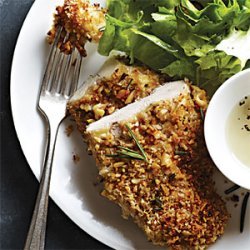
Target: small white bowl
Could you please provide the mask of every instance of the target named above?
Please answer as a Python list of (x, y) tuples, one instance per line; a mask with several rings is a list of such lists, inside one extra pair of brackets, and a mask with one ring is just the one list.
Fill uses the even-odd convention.
[[(250, 68), (235, 75), (226, 81), (216, 92), (213, 96), (209, 104), (206, 115), (204, 127), (206, 144), (211, 157), (216, 165), (223, 174), (229, 179), (240, 186), (250, 190), (250, 167), (245, 165), (234, 156), (228, 144), (226, 136), (226, 124), (228, 117), (230, 113), (237, 103), (238, 103), (246, 96), (250, 96)], [(250, 156), (250, 147), (249, 149), (249, 158)]]

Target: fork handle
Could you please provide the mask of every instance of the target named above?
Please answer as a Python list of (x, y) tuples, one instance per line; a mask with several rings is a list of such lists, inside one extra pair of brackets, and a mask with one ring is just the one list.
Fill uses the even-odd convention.
[(49, 190), (51, 175), (52, 165), (53, 159), (56, 140), (57, 135), (58, 131), (58, 124), (53, 126), (48, 123), (47, 132), (47, 142), (42, 175), (39, 188), (38, 195), (36, 200), (35, 207), (33, 213), (31, 222), (25, 243), (24, 250), (43, 250), (45, 245), (45, 237), (47, 217), (48, 208), (49, 194)]

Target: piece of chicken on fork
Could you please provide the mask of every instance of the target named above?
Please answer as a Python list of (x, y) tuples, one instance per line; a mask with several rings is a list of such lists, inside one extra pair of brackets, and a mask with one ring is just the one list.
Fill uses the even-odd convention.
[[(51, 29), (48, 33), (48, 42), (51, 43), (54, 41), (56, 32), (59, 27), (63, 28), (60, 39), (59, 47), (61, 51), (67, 54), (71, 53), (73, 48), (76, 47), (82, 56), (86, 56), (85, 44), (88, 41), (97, 43), (100, 39), (102, 35), (102, 31), (105, 26), (105, 17), (106, 9), (101, 7), (99, 4), (92, 4), (87, 0), (65, 0), (63, 5), (56, 8), (56, 12), (54, 15), (54, 20), (53, 25)], [(69, 35), (65, 37), (67, 32)]]

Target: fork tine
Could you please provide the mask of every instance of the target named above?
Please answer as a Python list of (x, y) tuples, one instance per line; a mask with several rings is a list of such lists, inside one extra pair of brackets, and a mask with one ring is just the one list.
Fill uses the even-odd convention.
[(53, 73), (52, 78), (49, 90), (52, 93), (56, 93), (60, 87), (61, 83), (60, 79), (61, 77), (62, 72), (64, 68), (65, 62), (65, 56), (64, 54), (59, 52), (58, 57), (58, 58), (55, 63), (56, 67), (55, 65), (54, 75)]
[[(57, 46), (60, 39), (63, 28), (61, 27), (57, 30), (56, 36), (49, 54), (49, 57), (41, 87), (41, 93), (44, 93), (46, 91), (50, 94), (55, 95), (53, 94), (63, 95), (67, 100), (74, 92), (78, 86), (79, 79), (81, 66), (82, 62), (82, 57), (75, 47), (70, 55), (66, 55), (63, 53), (61, 53)], [(63, 40), (63, 42), (67, 41), (69, 34), (67, 33)]]
[(68, 82), (72, 81), (71, 80), (70, 78), (71, 72), (71, 67), (73, 66), (74, 60), (74, 53), (75, 49), (74, 48), (72, 52), (68, 57), (67, 55), (67, 60), (65, 64), (65, 69), (62, 76), (62, 82), (61, 87), (59, 91), (59, 93), (67, 97), (69, 96), (68, 92), (69, 92)]
[(82, 57), (79, 52), (78, 54), (77, 52), (76, 64), (74, 69), (72, 82), (69, 93), (69, 96), (71, 96), (76, 90), (78, 86), (80, 74), (81, 67), (82, 61)]
[[(58, 56), (59, 58), (55, 64), (56, 65), (55, 68), (53, 76), (51, 82), (50, 89), (51, 93), (57, 93), (59, 94), (62, 84), (62, 79), (63, 79), (62, 75), (65, 70), (65, 66), (68, 66), (65, 64), (66, 58), (69, 56), (62, 53), (61, 53), (59, 49), (58, 52)], [(67, 33), (63, 40), (63, 43), (67, 41), (69, 37), (69, 33)]]
[(64, 97), (68, 99), (73, 93), (77, 88), (80, 73), (81, 65), (82, 58), (80, 54), (75, 47), (71, 55), (67, 57), (69, 58), (68, 59), (65, 65), (65, 70), (62, 75), (62, 83), (61, 88), (59, 92), (60, 94), (64, 95)]
[(58, 41), (59, 41), (62, 30), (62, 27), (60, 27), (57, 31), (55, 38), (55, 39), (50, 50), (48, 59), (45, 70), (44, 76), (42, 81), (41, 90), (43, 92), (48, 88), (49, 84), (49, 80), (51, 76), (51, 74), (56, 57), (57, 47)]

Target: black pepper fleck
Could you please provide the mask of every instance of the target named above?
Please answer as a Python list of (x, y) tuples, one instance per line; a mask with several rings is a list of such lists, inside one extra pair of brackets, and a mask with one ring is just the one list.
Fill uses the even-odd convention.
[(241, 106), (245, 104), (245, 101), (241, 101), (240, 103), (239, 101), (239, 106)]
[(246, 124), (245, 123), (244, 127), (246, 130), (246, 131), (250, 132), (250, 127)]
[(238, 195), (234, 195), (231, 197), (231, 201), (235, 202), (239, 202), (239, 196)]

